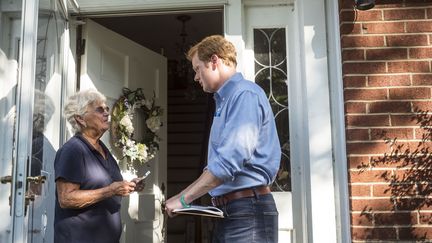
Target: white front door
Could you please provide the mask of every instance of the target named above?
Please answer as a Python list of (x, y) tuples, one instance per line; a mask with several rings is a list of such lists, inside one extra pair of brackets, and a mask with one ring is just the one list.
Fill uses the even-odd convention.
[[(110, 107), (121, 96), (123, 87), (128, 87), (131, 91), (141, 87), (147, 99), (152, 98), (154, 92), (156, 96), (156, 105), (161, 106), (165, 111), (162, 121), (164, 125), (157, 133), (161, 139), (159, 152), (155, 158), (149, 162), (149, 168), (143, 166), (137, 169), (139, 174), (148, 169), (152, 172), (146, 180), (146, 188), (140, 194), (134, 193), (128, 197), (123, 199), (122, 206), (122, 213), (123, 229), (122, 242), (162, 242), (164, 237), (163, 232), (164, 225), (161, 204), (165, 197), (166, 179), (167, 130), (166, 124), (167, 90), (167, 61), (165, 57), (150, 50), (100, 25), (90, 19), (86, 19), (83, 34), (85, 41), (85, 52), (81, 60), (80, 89), (94, 88), (106, 96)], [(133, 122), (136, 130), (146, 122), (138, 118)], [(110, 135), (108, 131), (102, 138), (105, 144), (110, 145)], [(125, 179), (132, 179), (129, 171), (122, 171)]]
[(272, 193), (275, 199), (279, 215), (279, 242), (289, 243), (294, 241), (293, 219), (291, 171), (293, 155), (295, 151), (291, 152), (292, 143), (295, 142), (295, 138), (291, 138), (289, 129), (291, 109), (289, 102), (290, 87), (295, 81), (293, 74), (290, 70), (294, 69), (293, 58), (294, 52), (289, 51), (293, 45), (294, 34), (293, 27), (293, 6), (286, 1), (267, 1), (267, 2), (251, 0), (241, 2), (233, 0), (226, 9), (226, 37), (235, 43), (238, 53), (239, 64), (238, 69), (245, 74), (246, 78), (255, 82), (263, 88), (267, 95), (274, 113), (282, 152), (281, 166), (275, 181), (272, 186)]

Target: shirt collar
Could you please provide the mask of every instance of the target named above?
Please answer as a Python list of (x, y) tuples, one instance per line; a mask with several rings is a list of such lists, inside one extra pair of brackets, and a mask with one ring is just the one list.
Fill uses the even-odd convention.
[(220, 87), (218, 91), (216, 91), (214, 97), (217, 99), (223, 100), (231, 95), (234, 90), (234, 89), (236, 82), (243, 79), (243, 75), (240, 73), (238, 72), (233, 75)]
[[(88, 146), (90, 150), (98, 152), (87, 140), (88, 139), (85, 139), (81, 133), (76, 133), (75, 136), (76, 137), (82, 141)], [(105, 145), (100, 139), (99, 142), (99, 143), (103, 149), (105, 153), (108, 151), (107, 147)]]

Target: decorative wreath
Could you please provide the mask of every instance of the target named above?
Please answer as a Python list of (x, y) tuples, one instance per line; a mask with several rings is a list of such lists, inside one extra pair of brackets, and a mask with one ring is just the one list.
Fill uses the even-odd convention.
[[(123, 88), (123, 95), (115, 102), (112, 113), (112, 129), (111, 129), (114, 141), (114, 146), (120, 149), (124, 159), (125, 157), (128, 168), (133, 168), (132, 163), (136, 161), (141, 164), (145, 164), (154, 157), (159, 149), (159, 145), (160, 139), (156, 133), (162, 125), (161, 118), (164, 110), (159, 106), (155, 106), (155, 93), (152, 99), (147, 100), (144, 95), (141, 88), (132, 91), (127, 88)], [(136, 111), (140, 111), (144, 116), (144, 133), (143, 138), (140, 142), (133, 138), (134, 130), (132, 120)]]

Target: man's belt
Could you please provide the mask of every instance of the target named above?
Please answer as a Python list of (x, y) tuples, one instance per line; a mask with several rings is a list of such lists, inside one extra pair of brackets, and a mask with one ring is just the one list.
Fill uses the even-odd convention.
[(242, 198), (251, 197), (262, 195), (265, 195), (271, 193), (269, 186), (258, 186), (260, 187), (241, 189), (243, 190), (234, 191), (220, 196), (214, 197), (213, 196), (211, 200), (214, 207), (215, 205), (216, 207), (225, 205), (229, 202), (233, 200)]

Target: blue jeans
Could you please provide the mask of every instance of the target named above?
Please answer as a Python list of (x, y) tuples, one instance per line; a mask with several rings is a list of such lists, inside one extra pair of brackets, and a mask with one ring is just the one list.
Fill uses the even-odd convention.
[(225, 216), (226, 217), (217, 221), (213, 234), (213, 243), (278, 243), (278, 212), (272, 195), (269, 194), (252, 197), (238, 199), (228, 202), (227, 205), (220, 207), (224, 212)]

